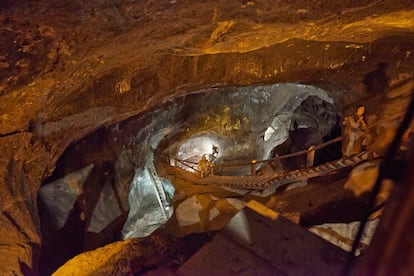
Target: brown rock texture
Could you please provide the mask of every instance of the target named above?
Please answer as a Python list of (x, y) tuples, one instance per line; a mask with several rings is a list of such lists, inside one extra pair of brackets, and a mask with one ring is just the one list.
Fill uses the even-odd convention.
[[(343, 93), (347, 105), (365, 96), (362, 81), (366, 73), (375, 69), (378, 62), (389, 62), (389, 77), (393, 83), (412, 79), (414, 44), (414, 4), (411, 0), (395, 1), (289, 1), (285, 0), (271, 1), (178, 1), (108, 1), (17, 1), (7, 0), (0, 3), (0, 238), (0, 274), (37, 274), (41, 242), (37, 198), (39, 189), (44, 180), (52, 174), (59, 158), (69, 146), (100, 128), (141, 114), (158, 104), (201, 89), (222, 86), (238, 86), (284, 82), (298, 82), (338, 87)], [(385, 114), (394, 114), (402, 105), (384, 107)], [(393, 134), (386, 133), (387, 142)], [(377, 141), (378, 147), (385, 146)]]

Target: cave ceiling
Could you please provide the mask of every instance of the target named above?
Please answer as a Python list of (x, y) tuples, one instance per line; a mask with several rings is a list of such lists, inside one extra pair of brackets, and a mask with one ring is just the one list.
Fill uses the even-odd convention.
[[(0, 155), (1, 244), (5, 245), (0, 250), (8, 250), (8, 257), (4, 271), (15, 271), (35, 268), (40, 241), (36, 208), (37, 192), (43, 180), (53, 172), (55, 163), (69, 145), (102, 126), (116, 123), (142, 113), (161, 103), (199, 90), (223, 86), (241, 86), (287, 82), (296, 82), (333, 85), (356, 99), (363, 93), (362, 80), (365, 74), (374, 69), (379, 62), (390, 63), (389, 75), (392, 80), (412, 77), (414, 41), (414, 4), (411, 0), (395, 1), (390, 0), (368, 1), (297, 1), (285, 0), (227, 1), (135, 0), (47, 1), (4, 0), (0, 2)], [(42, 138), (35, 131), (41, 123)], [(36, 143), (36, 139), (45, 139), (40, 143)]]

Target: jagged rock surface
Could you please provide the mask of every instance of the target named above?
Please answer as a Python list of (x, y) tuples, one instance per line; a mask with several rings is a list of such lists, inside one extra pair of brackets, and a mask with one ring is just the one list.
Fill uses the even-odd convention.
[[(1, 3), (0, 86), (0, 198), (1, 205), (0, 224), (0, 273), (29, 274), (38, 272), (40, 242), (40, 229), (36, 200), (41, 183), (53, 173), (57, 161), (67, 147), (102, 126), (118, 122), (146, 111), (158, 103), (204, 88), (220, 85), (248, 85), (261, 83), (295, 82), (320, 83), (342, 88), (349, 103), (363, 95), (361, 81), (366, 73), (374, 69), (378, 62), (387, 61), (390, 65), (389, 74), (393, 81), (412, 77), (414, 39), (413, 2), (409, 0), (401, 1), (333, 1), (326, 5), (316, 5), (314, 1), (292, 3), (285, 1), (252, 1), (248, 4), (224, 1), (209, 2), (189, 1), (121, 1), (117, 6), (111, 1), (62, 1), (56, 2), (6, 0)], [(120, 182), (129, 182), (134, 173), (120, 161), (115, 165)], [(392, 115), (403, 106), (399, 104), (385, 108), (384, 113)], [(392, 138), (392, 133), (385, 131), (390, 125), (383, 125), (386, 141)], [(120, 150), (120, 160), (128, 155)]]

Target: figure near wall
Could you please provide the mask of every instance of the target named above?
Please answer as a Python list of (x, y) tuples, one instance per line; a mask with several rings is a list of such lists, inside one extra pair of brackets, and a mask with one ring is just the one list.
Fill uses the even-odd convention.
[(365, 105), (359, 105), (356, 109), (354, 113), (349, 116), (345, 117), (342, 123), (343, 127), (342, 136), (343, 137), (342, 144), (342, 153), (344, 157), (348, 157), (359, 153), (366, 150), (369, 143), (371, 139), (367, 129), (367, 123), (365, 117)]

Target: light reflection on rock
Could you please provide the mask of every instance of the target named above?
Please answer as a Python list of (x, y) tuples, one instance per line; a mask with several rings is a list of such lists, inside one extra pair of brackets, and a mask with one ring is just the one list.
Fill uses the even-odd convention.
[(123, 238), (127, 239), (135, 237), (146, 237), (161, 226), (165, 224), (173, 214), (173, 208), (169, 208), (166, 204), (170, 204), (160, 202), (160, 197), (163, 197), (162, 193), (166, 193), (164, 195), (169, 202), (173, 198), (174, 192), (173, 186), (166, 180), (161, 182), (162, 190), (157, 190), (157, 184), (147, 167), (144, 170), (138, 169), (132, 183), (129, 198), (130, 212), (122, 230)]
[(56, 230), (62, 228), (66, 223), (68, 217), (74, 207), (75, 203), (83, 192), (83, 186), (90, 173), (94, 166), (93, 164), (92, 164), (82, 169), (67, 175), (42, 187), (39, 192), (39, 196), (41, 201), (45, 207), (47, 213)]

